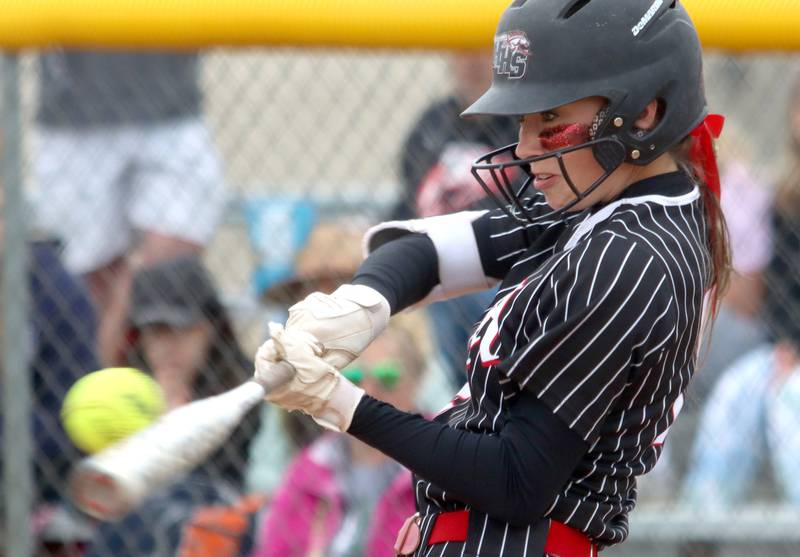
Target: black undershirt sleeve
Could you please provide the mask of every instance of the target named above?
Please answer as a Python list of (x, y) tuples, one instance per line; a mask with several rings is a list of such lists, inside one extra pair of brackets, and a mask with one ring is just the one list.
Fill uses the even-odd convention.
[(452, 494), (454, 498), (494, 518), (519, 526), (530, 524), (543, 516), (559, 492), (564, 489), (572, 473), (588, 449), (588, 445), (529, 391), (525, 390), (509, 401), (504, 428), (496, 435), (464, 431), (408, 413), (368, 396), (362, 397), (348, 432), (396, 460), (416, 474)]
[(386, 243), (374, 250), (362, 263), (351, 282), (371, 287), (383, 295), (389, 303), (392, 315), (423, 299), (439, 282), (438, 257), (432, 240), (426, 234), (410, 233)]

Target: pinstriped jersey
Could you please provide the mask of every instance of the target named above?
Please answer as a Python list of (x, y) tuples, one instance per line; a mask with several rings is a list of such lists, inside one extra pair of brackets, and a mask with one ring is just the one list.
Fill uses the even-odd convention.
[[(505, 275), (493, 303), (476, 325), (469, 342), (466, 366), (467, 387), (437, 419), (452, 427), (491, 435), (503, 431), (505, 411), (524, 388), (530, 391), (587, 443), (589, 449), (545, 514), (584, 533), (601, 546), (622, 542), (628, 534), (628, 516), (636, 501), (636, 477), (650, 471), (658, 459), (666, 433), (679, 410), (687, 384), (693, 374), (705, 292), (708, 286), (711, 266), (704, 211), (698, 187), (684, 173), (676, 172), (635, 183), (613, 202), (580, 213), (520, 224), (499, 211), (482, 216), (492, 221), (490, 243), (492, 254), (480, 254)], [(450, 544), (440, 555), (523, 555), (530, 547), (533, 527), (515, 527), (472, 510), (468, 544)], [(457, 510), (469, 507), (424, 479), (415, 478), (418, 507), (423, 515), (443, 510)], [(551, 211), (541, 197), (529, 204), (542, 215)], [(431, 521), (422, 520), (423, 537)]]

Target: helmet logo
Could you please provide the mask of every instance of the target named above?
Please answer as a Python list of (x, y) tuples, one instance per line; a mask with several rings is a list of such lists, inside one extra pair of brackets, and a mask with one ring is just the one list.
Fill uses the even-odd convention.
[(496, 75), (504, 75), (511, 79), (520, 79), (524, 77), (527, 69), (527, 62), (530, 55), (530, 42), (526, 34), (522, 31), (510, 31), (496, 35), (494, 43), (494, 55), (493, 68)]
[(655, 0), (636, 25), (632, 27), (631, 31), (634, 37), (638, 36), (651, 20), (657, 12), (659, 8), (663, 5), (663, 0)]

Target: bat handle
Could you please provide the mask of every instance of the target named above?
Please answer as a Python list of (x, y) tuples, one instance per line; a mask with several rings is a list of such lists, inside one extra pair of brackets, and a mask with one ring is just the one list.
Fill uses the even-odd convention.
[(291, 364), (285, 361), (279, 361), (273, 365), (272, 371), (270, 377), (266, 379), (262, 379), (254, 377), (253, 382), (259, 385), (263, 388), (263, 392), (262, 397), (270, 393), (273, 389), (277, 388), (286, 383), (293, 378), (295, 371)]

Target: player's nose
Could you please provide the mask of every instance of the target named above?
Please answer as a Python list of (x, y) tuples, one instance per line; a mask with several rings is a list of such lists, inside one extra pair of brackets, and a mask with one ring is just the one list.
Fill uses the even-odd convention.
[(519, 141), (515, 150), (515, 153), (518, 158), (523, 159), (543, 155), (545, 151), (541, 143), (539, 135), (539, 131), (523, 124), (520, 128)]

